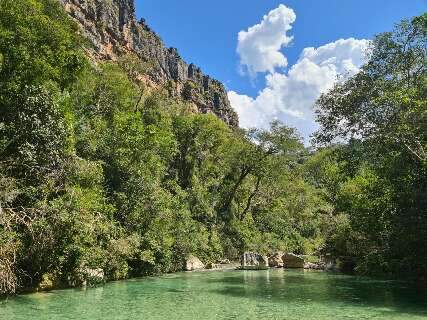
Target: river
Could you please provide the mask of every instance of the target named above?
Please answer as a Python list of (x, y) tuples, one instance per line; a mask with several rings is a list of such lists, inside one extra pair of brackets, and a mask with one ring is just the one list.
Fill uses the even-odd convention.
[(208, 319), (288, 319), (292, 320), (355, 319), (398, 320), (427, 319), (427, 291), (423, 289), (415, 289), (402, 282), (372, 280), (372, 279), (310, 271), (273, 269), (262, 271), (229, 271), (182, 273), (110, 283), (98, 288), (61, 290), (44, 293), (23, 295), (0, 302), (0, 320), (7, 320), (102, 320), (140, 320), (163, 319), (167, 320)]

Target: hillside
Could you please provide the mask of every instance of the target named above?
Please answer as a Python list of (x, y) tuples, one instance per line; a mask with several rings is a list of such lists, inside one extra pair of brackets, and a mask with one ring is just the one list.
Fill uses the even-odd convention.
[(172, 95), (179, 97), (191, 102), (195, 111), (203, 113), (213, 113), (231, 126), (238, 127), (238, 117), (230, 105), (225, 88), (222, 83), (205, 75), (195, 64), (187, 64), (180, 56), (176, 48), (166, 48), (161, 39), (142, 19), (138, 21), (135, 16), (134, 0), (60, 0), (69, 14), (78, 22), (84, 35), (89, 39), (92, 46), (91, 54), (97, 59), (106, 60), (116, 60), (127, 53), (134, 53), (143, 61), (149, 64), (148, 76), (144, 79), (148, 85), (153, 87), (168, 86)]

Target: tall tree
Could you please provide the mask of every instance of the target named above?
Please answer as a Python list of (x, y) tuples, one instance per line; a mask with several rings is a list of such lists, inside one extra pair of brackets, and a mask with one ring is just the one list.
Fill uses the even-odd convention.
[(369, 60), (359, 73), (344, 83), (339, 83), (329, 92), (321, 96), (317, 103), (317, 113), (321, 128), (314, 137), (319, 144), (334, 142), (348, 143), (340, 149), (346, 165), (348, 180), (344, 182), (337, 193), (336, 204), (341, 210), (349, 214), (352, 227), (359, 235), (361, 245), (357, 253), (360, 269), (367, 271), (377, 269), (381, 272), (400, 273), (411, 270), (413, 276), (418, 277), (427, 274), (426, 258), (427, 199), (427, 121), (427, 13), (411, 20), (406, 20), (397, 25), (394, 31), (380, 34), (373, 40), (369, 54)]

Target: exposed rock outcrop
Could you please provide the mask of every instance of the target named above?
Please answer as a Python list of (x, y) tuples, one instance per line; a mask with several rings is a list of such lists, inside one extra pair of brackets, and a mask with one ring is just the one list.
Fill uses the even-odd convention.
[(290, 253), (285, 253), (282, 257), (283, 264), (284, 268), (304, 268), (305, 261), (304, 260), (304, 259), (294, 254)]
[(258, 253), (250, 252), (246, 252), (242, 255), (241, 260), (241, 269), (251, 270), (264, 269), (268, 268), (268, 258)]
[(97, 59), (106, 60), (115, 60), (127, 53), (133, 53), (150, 66), (148, 73), (147, 83), (152, 86), (166, 86), (173, 87), (168, 91), (175, 96), (179, 96), (193, 104), (196, 111), (203, 113), (213, 113), (229, 125), (234, 127), (238, 127), (238, 119), (237, 115), (230, 105), (225, 88), (222, 83), (209, 77), (193, 64), (187, 64), (180, 56), (176, 48), (166, 48), (160, 38), (143, 20), (136, 21), (134, 0), (60, 0), (64, 6), (66, 10), (80, 25), (83, 33), (89, 40), (92, 46), (91, 54)]
[(201, 270), (205, 268), (205, 266), (201, 261), (200, 259), (195, 256), (191, 255), (190, 255), (186, 261), (185, 265), (185, 269), (186, 271), (190, 271)]
[(283, 259), (282, 261), (283, 252), (277, 252), (268, 258), (268, 262), (270, 267), (277, 267), (275, 268), (283, 267)]

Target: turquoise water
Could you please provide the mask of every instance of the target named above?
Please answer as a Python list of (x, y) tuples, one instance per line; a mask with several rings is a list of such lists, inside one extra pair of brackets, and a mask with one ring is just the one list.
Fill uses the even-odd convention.
[(277, 270), (259, 271), (237, 271), (181, 273), (158, 277), (110, 283), (95, 289), (66, 290), (20, 296), (0, 303), (0, 320), (59, 319), (93, 320), (170, 319), (269, 319), (315, 320), (332, 319), (427, 319), (427, 291), (412, 289), (400, 282), (378, 281), (362, 278), (317, 272)]

